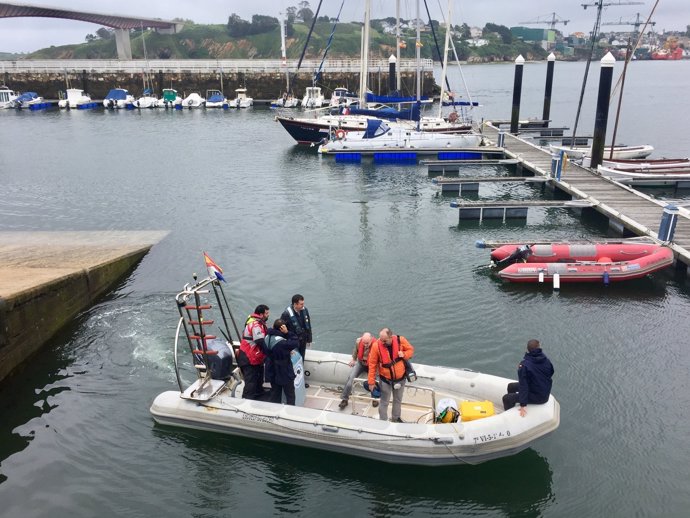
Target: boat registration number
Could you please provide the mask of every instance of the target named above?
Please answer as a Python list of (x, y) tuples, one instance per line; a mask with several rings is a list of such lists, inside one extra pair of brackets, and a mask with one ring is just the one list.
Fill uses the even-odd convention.
[(509, 430), (506, 430), (504, 433), (503, 431), (492, 433), (479, 435), (474, 437), (474, 444), (484, 443), (498, 440), (504, 438), (510, 437), (511, 434)]

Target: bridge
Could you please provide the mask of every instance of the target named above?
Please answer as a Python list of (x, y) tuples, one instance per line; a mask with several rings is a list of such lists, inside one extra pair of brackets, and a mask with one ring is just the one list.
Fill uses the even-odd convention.
[(161, 32), (177, 33), (182, 29), (183, 23), (179, 22), (105, 14), (71, 10), (65, 9), (0, 2), (0, 18), (25, 17), (39, 17), (68, 19), (92, 23), (114, 29), (117, 50), (119, 59), (132, 60), (132, 55), (130, 37), (130, 29), (155, 29)]

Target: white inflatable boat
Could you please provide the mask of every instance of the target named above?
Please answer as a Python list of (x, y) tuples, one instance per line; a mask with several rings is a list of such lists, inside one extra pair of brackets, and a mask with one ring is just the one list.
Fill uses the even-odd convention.
[[(218, 305), (227, 300), (217, 280), (209, 278), (187, 287), (177, 298), (180, 318), (175, 346), (175, 360), (179, 390), (164, 392), (156, 397), (149, 410), (158, 424), (211, 431), (292, 444), (369, 458), (392, 463), (426, 465), (474, 464), (514, 454), (530, 446), (532, 442), (557, 428), (560, 420), (559, 404), (552, 395), (544, 405), (528, 405), (526, 417), (521, 417), (517, 407), (503, 412), (501, 400), (511, 380), (464, 369), (429, 366), (414, 362), (417, 379), (405, 385), (401, 423), (380, 420), (371, 393), (363, 389), (363, 380), (356, 381), (349, 406), (339, 409), (340, 393), (349, 373), (350, 355), (309, 349), (302, 376), (299, 372), (295, 383), (299, 390), (308, 381), (303, 407), (242, 399), (243, 382), (238, 369), (220, 368), (220, 355), (212, 351), (209, 326), (198, 324), (211, 322), (199, 313), (209, 311), (211, 305), (201, 300), (199, 293), (214, 294)], [(177, 358), (178, 341), (187, 335), (199, 378), (186, 388), (181, 379)], [(440, 422), (437, 406), (441, 400), (451, 399), (462, 414), (456, 422)], [(221, 312), (224, 321), (233, 314), (227, 308)], [(233, 348), (229, 347), (227, 354), (235, 366)]]

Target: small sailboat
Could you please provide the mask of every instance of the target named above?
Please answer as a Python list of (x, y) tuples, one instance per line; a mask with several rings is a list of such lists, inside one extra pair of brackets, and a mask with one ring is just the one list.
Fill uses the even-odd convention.
[(320, 146), (318, 152), (324, 154), (346, 152), (359, 152), (372, 153), (380, 151), (407, 150), (430, 150), (447, 151), (480, 146), (482, 142), (482, 136), (477, 134), (450, 134), (418, 131), (401, 125), (388, 125), (385, 121), (378, 119), (367, 119), (367, 131), (347, 132), (342, 129), (334, 129), (332, 139)]
[(229, 104), (230, 107), (237, 108), (248, 108), (253, 106), (253, 98), (247, 96), (247, 88), (239, 88), (235, 90), (236, 94), (236, 98), (232, 100)]

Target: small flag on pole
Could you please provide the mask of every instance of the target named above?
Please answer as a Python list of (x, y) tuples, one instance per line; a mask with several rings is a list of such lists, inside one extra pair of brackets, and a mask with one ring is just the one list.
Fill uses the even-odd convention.
[(421, 41), (417, 40), (415, 44), (417, 48), (418, 46), (419, 48), (423, 47), (423, 45)]
[(221, 267), (216, 264), (207, 254), (208, 253), (204, 252), (204, 258), (207, 269), (210, 277), (215, 278), (218, 280), (226, 282), (222, 274), (223, 271)]

